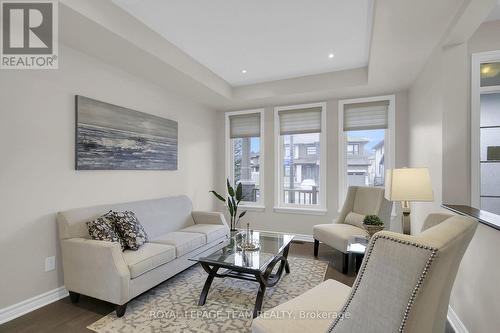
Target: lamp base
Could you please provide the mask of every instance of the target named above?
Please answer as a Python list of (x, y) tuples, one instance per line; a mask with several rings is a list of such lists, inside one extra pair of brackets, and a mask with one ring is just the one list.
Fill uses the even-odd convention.
[(411, 233), (411, 225), (410, 216), (410, 212), (403, 212), (402, 222), (402, 226), (403, 234), (410, 235)]
[(403, 214), (402, 221), (402, 228), (403, 234), (410, 235), (411, 233), (411, 226), (410, 209), (410, 205), (408, 201), (403, 201), (402, 204), (402, 210)]

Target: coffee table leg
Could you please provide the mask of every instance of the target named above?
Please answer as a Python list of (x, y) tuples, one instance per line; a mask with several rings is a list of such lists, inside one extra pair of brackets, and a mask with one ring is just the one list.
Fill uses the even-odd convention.
[[(259, 285), (259, 289), (254, 307), (253, 318), (256, 318), (259, 314), (262, 308), (262, 305), (266, 288), (265, 284), (261, 282), (259, 282), (260, 286)], [(258, 276), (257, 279), (258, 280), (259, 280)]]
[(204, 305), (211, 285), (216, 274), (219, 268), (219, 267), (215, 266), (212, 268), (206, 264), (205, 263), (201, 263), (201, 264), (204, 269), (208, 274), (208, 276), (205, 283), (200, 296), (198, 304), (200, 306)]
[(357, 254), (355, 258), (355, 273), (358, 273), (364, 256), (362, 255), (364, 254)]

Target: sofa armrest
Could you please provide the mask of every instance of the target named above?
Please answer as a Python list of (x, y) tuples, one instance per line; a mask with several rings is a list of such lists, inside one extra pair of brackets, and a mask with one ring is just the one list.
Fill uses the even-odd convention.
[(197, 224), (219, 224), (224, 225), (229, 228), (226, 222), (225, 218), (223, 214), (218, 212), (209, 212), (197, 211), (193, 211), (192, 214), (193, 219), (196, 225)]
[(73, 238), (69, 239), (61, 240), (62, 260), (65, 287), (69, 290), (120, 305), (128, 302), (130, 274), (128, 267), (124, 260), (121, 249), (120, 244), (116, 243), (80, 238)]

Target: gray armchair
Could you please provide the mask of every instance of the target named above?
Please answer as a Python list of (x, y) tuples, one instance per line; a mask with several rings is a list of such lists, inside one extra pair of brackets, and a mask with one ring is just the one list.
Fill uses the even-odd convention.
[(347, 244), (350, 237), (360, 235), (368, 235), (363, 225), (363, 220), (366, 215), (376, 215), (380, 217), (384, 223), (384, 228), (388, 231), (390, 224), (390, 219), (392, 207), (392, 203), (384, 198), (384, 188), (351, 186), (349, 187), (345, 202), (339, 216), (333, 223), (316, 225), (313, 227), (314, 247), (314, 255), (318, 256), (319, 244), (321, 242), (342, 252), (343, 254), (343, 266), (342, 270), (344, 274), (347, 273), (347, 265), (348, 261), (347, 254)]
[(435, 333), (444, 332), (451, 290), (462, 258), (473, 236), (478, 222), (468, 217), (439, 214), (429, 214), (420, 235), (412, 236), (385, 231), (377, 233), (370, 241), (359, 273), (352, 288), (334, 280), (327, 280), (303, 294), (264, 313), (252, 322), (252, 333), (308, 332), (357, 333), (371, 332), (376, 333), (397, 332), (418, 333), (422, 332)]

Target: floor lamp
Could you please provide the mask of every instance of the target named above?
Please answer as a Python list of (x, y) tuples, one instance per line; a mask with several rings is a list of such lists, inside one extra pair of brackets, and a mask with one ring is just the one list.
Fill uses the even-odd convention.
[(385, 197), (390, 201), (400, 201), (402, 205), (403, 217), (402, 224), (403, 234), (411, 234), (410, 207), (410, 202), (417, 202), (432, 201), (434, 200), (431, 182), (428, 168), (401, 168), (399, 169), (389, 169), (386, 171), (385, 188)]

